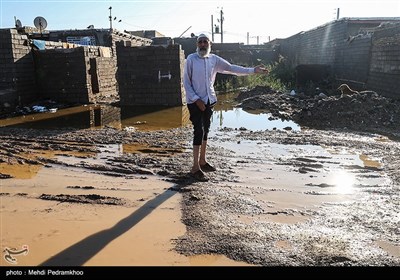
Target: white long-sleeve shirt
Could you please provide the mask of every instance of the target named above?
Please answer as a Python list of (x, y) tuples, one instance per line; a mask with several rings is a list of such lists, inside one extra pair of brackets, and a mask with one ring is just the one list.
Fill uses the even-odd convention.
[(210, 54), (206, 57), (202, 58), (196, 53), (192, 53), (187, 57), (185, 65), (183, 82), (186, 94), (186, 100), (188, 104), (194, 103), (196, 100), (201, 99), (206, 105), (209, 99), (211, 104), (217, 101), (217, 99), (214, 88), (214, 84), (217, 73), (240, 75), (248, 75), (254, 73), (254, 68), (249, 68), (231, 64), (224, 59), (214, 54)]

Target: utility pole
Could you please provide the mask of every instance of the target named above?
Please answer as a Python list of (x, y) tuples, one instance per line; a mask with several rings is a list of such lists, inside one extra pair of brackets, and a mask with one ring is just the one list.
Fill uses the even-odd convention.
[(340, 9), (341, 8), (337, 8), (337, 15), (336, 19), (338, 20), (339, 19)]
[(111, 6), (109, 7), (110, 13), (109, 17), (110, 25), (110, 31), (112, 31), (112, 14), (111, 13), (112, 7)]
[(221, 43), (223, 43), (223, 22), (224, 20), (223, 15), (223, 11), (221, 6), (220, 16), (221, 28)]
[(211, 30), (212, 38), (212, 42), (214, 42), (214, 28), (213, 19), (213, 15), (211, 15)]
[(249, 45), (249, 32), (247, 32), (247, 45)]
[(216, 23), (214, 26), (213, 19), (213, 15), (211, 15), (211, 27), (212, 41), (214, 41), (214, 34), (221, 34), (221, 43), (223, 43), (223, 22), (224, 20), (222, 8), (221, 6), (220, 15), (220, 19), (217, 19), (218, 22), (220, 22), (220, 30), (219, 27)]

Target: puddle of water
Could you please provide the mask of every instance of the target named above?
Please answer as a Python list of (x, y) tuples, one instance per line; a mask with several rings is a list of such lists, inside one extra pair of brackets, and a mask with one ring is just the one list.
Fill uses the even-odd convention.
[[(68, 108), (60, 109), (53, 113), (46, 112), (4, 119), (0, 119), (0, 127), (22, 127), (38, 129), (51, 129), (67, 127), (80, 129), (91, 128), (101, 128), (106, 126), (113, 127), (117, 129), (125, 129), (130, 128), (144, 131), (176, 128), (191, 125), (187, 106), (168, 107), (162, 106), (127, 106), (117, 107), (109, 105), (87, 105)], [(218, 98), (222, 100), (217, 103), (212, 119), (211, 130), (216, 130), (223, 127), (238, 129), (242, 127), (252, 130), (281, 129), (288, 127), (294, 130), (299, 130), (300, 128), (297, 124), (291, 121), (275, 120), (269, 119), (270, 115), (255, 111), (249, 112), (245, 111), (240, 108), (235, 108), (236, 103), (232, 101), (237, 94), (234, 93), (230, 94), (223, 94)]]
[(42, 167), (41, 165), (21, 164), (14, 164), (0, 163), (0, 173), (3, 174), (7, 174), (15, 178), (24, 179), (30, 179), (36, 176), (39, 171)]
[(212, 117), (212, 122), (210, 130), (217, 130), (225, 127), (235, 129), (245, 128), (245, 129), (254, 131), (261, 130), (271, 130), (275, 129), (282, 130), (289, 127), (291, 129), (296, 131), (300, 130), (300, 126), (292, 121), (280, 120), (276, 120), (268, 119), (272, 116), (269, 114), (253, 112), (255, 113), (246, 112), (240, 108), (233, 108), (232, 110), (226, 111), (219, 110), (215, 110)]
[[(118, 129), (156, 130), (168, 129), (190, 125), (189, 114), (186, 106), (171, 107), (159, 106), (133, 106), (118, 107), (103, 105), (90, 105), (71, 108), (61, 109), (53, 113), (47, 112), (0, 120), (0, 127), (8, 126), (51, 129), (63, 127), (88, 128), (98, 128), (106, 126), (111, 126)], [(336, 191), (346, 193), (352, 190), (352, 186), (362, 184), (379, 184), (380, 175), (361, 178), (358, 174), (361, 170), (355, 170), (353, 166), (380, 168), (379, 162), (364, 155), (350, 155), (345, 151), (331, 151), (319, 146), (304, 145), (256, 144), (252, 141), (244, 141), (240, 143), (225, 141), (223, 146), (236, 152), (239, 157), (255, 160), (271, 161), (275, 158), (287, 159), (304, 156), (313, 160), (324, 166), (319, 172), (319, 176), (324, 175), (326, 186), (337, 186)], [(251, 130), (261, 130), (284, 129), (289, 126), (292, 130), (301, 130), (295, 122), (270, 119), (270, 115), (258, 112), (248, 112), (236, 107), (235, 97), (238, 93), (220, 94), (219, 100), (215, 108), (212, 118), (210, 137), (218, 135), (220, 129), (225, 127), (235, 129), (245, 128)], [(110, 145), (100, 148), (101, 152), (96, 156), (85, 158), (84, 162), (93, 163), (106, 161), (107, 157), (129, 153), (144, 153), (168, 156), (173, 153), (182, 152), (177, 150), (143, 146), (135, 144), (126, 144), (122, 145)], [(38, 171), (34, 168), (25, 165), (19, 173), (18, 177), (31, 178)], [(0, 167), (6, 174), (12, 173), (6, 169), (12, 169), (13, 176), (18, 174), (17, 167), (3, 164)], [(81, 158), (67, 156), (62, 159), (65, 163), (74, 164), (82, 162)], [(313, 167), (305, 165), (304, 171)]]
[(146, 106), (134, 107), (121, 107), (121, 127), (124, 128), (134, 127), (136, 129), (143, 131), (150, 131), (168, 129), (183, 127), (190, 124), (188, 108), (185, 106), (172, 107), (158, 106)]
[(382, 164), (377, 161), (369, 159), (368, 156), (364, 155), (360, 155), (359, 157), (362, 161), (364, 165), (364, 166), (369, 167), (373, 167), (380, 168)]
[(300, 130), (300, 126), (293, 121), (289, 121), (276, 119), (272, 119), (270, 114), (259, 112), (258, 110), (246, 111), (236, 106), (237, 103), (233, 100), (237, 97), (238, 93), (227, 93), (218, 95), (218, 101), (214, 109), (210, 131), (214, 131), (225, 127), (234, 129), (245, 128), (252, 131), (263, 130), (269, 130), (276, 129), (280, 130), (289, 127), (293, 130)]
[[(37, 165), (25, 163), (23, 164), (18, 163), (14, 163), (2, 162), (0, 165), (0, 173), (11, 175), (12, 177), (20, 179), (30, 179), (36, 176), (38, 172), (42, 169), (43, 165), (37, 164)], [(70, 159), (76, 163), (82, 160), (80, 158), (87, 158), (95, 157), (95, 154), (87, 152), (69, 151), (47, 150), (48, 151), (42, 150), (44, 151), (33, 151), (27, 154), (23, 153), (19, 154), (18, 156), (25, 159), (34, 159), (35, 157), (52, 158), (58, 157), (61, 158), (65, 158), (67, 163), (69, 158)]]
[[(252, 165), (251, 170), (246, 169), (246, 181), (256, 178), (260, 179), (259, 171), (263, 173), (263, 177), (268, 180), (270, 186), (279, 186), (279, 188), (295, 189), (305, 192), (324, 193), (351, 194), (355, 192), (359, 189), (368, 186), (381, 186), (389, 184), (389, 180), (378, 169), (366, 170), (370, 165), (375, 165), (379, 162), (369, 160), (365, 155), (351, 154), (345, 151), (332, 153), (329, 149), (315, 145), (287, 145), (275, 143), (257, 144), (253, 141), (248, 140), (237, 142), (223, 140), (223, 146), (227, 149), (235, 151), (235, 157), (242, 161), (247, 162)], [(219, 137), (215, 137), (215, 141), (221, 141)]]
[[(0, 127), (21, 127), (37, 129), (48, 129), (68, 127), (76, 128), (80, 129), (97, 127), (102, 126), (102, 122), (106, 119), (111, 123), (115, 121), (114, 119), (110, 119), (108, 118), (111, 114), (109, 109), (116, 108), (111, 106), (89, 105), (85, 105), (83, 106), (79, 106), (57, 110), (55, 113), (47, 112), (38, 113), (4, 119), (0, 119)], [(103, 115), (106, 110), (107, 114)]]

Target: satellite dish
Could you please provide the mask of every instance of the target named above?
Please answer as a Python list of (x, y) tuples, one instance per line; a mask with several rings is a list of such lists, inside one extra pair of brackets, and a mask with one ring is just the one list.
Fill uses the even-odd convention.
[(41, 31), (45, 29), (47, 26), (47, 22), (44, 17), (39, 16), (34, 19), (34, 23), (35, 27)]
[(22, 24), (20, 20), (18, 18), (15, 23), (16, 28), (21, 28), (22, 26)]

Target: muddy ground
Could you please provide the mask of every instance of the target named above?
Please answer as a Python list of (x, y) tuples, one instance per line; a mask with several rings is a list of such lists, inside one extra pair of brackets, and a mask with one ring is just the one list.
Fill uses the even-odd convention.
[[(232, 259), (262, 266), (400, 266), (399, 200), (400, 164), (399, 123), (400, 119), (399, 102), (384, 98), (375, 93), (368, 92), (353, 96), (343, 96), (311, 97), (278, 93), (266, 88), (259, 87), (249, 92), (244, 92), (237, 97), (241, 107), (246, 110), (255, 109), (271, 113), (275, 118), (290, 119), (302, 126), (301, 131), (281, 130), (251, 131), (244, 129), (222, 129), (209, 140), (209, 161), (217, 167), (217, 172), (209, 174), (210, 182), (196, 182), (188, 174), (191, 164), (191, 127), (152, 132), (121, 130), (111, 128), (79, 130), (68, 129), (52, 130), (39, 130), (1, 127), (0, 132), (0, 162), (12, 164), (38, 164), (49, 168), (53, 165), (69, 165), (56, 159), (40, 156), (40, 151), (54, 150), (61, 154), (67, 151), (79, 151), (90, 155), (94, 154), (107, 144), (137, 144), (146, 148), (140, 153), (126, 154), (107, 158), (104, 162), (89, 164), (83, 161), (76, 166), (114, 176), (128, 176), (132, 174), (155, 174), (175, 183), (173, 190), (182, 193), (183, 221), (187, 228), (187, 234), (174, 241), (176, 251), (186, 255), (203, 254), (223, 254)], [(288, 157), (267, 152), (258, 154), (239, 155), (232, 144), (240, 145), (250, 141), (265, 149), (271, 145), (327, 147), (335, 151), (346, 151), (380, 161), (378, 166), (364, 166), (346, 165), (341, 167), (362, 177), (377, 178), (383, 182), (368, 185), (356, 184), (356, 192), (342, 197), (332, 191), (333, 187), (327, 183), (305, 184), (297, 182), (300, 188), (294, 189), (279, 183), (279, 172), (272, 173), (280, 168), (286, 168), (291, 176), (300, 180), (321, 177), (326, 168), (335, 161), (334, 156), (319, 156), (307, 154), (294, 150)], [(129, 203), (109, 197), (92, 196), (70, 197), (61, 193), (57, 196), (42, 194), (39, 199), (51, 199), (73, 203), (103, 203), (111, 206)], [(252, 171), (262, 176), (256, 182), (247, 177)], [(2, 180), (10, 179), (10, 174), (0, 174)], [(303, 200), (312, 202), (302, 205)]]

